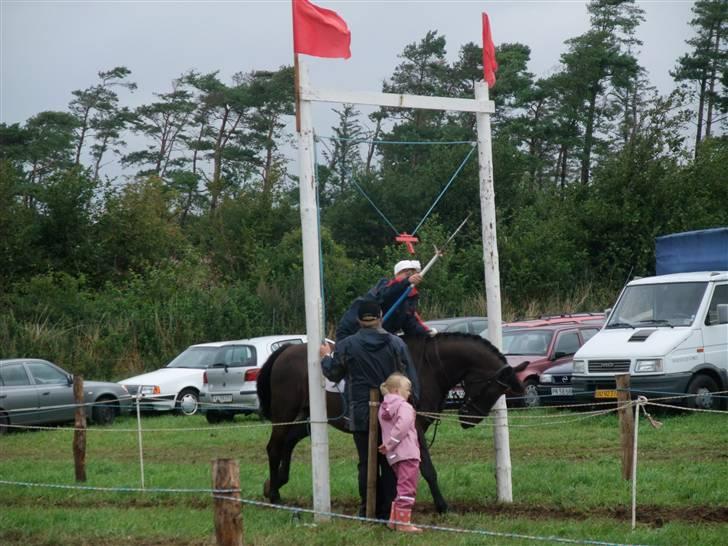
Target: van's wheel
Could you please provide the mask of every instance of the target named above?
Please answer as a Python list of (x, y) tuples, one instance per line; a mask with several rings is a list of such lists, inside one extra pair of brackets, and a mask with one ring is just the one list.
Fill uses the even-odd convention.
[(525, 407), (532, 408), (537, 407), (541, 405), (541, 401), (539, 396), (537, 387), (538, 381), (532, 378), (529, 378), (524, 383), (524, 390), (525, 392), (523, 400), (523, 404)]
[(687, 398), (687, 407), (693, 409), (698, 409), (715, 410), (720, 409), (720, 399), (712, 394), (718, 392), (718, 387), (715, 381), (711, 377), (701, 374), (694, 377), (688, 385), (687, 394), (694, 395)]
[(2, 412), (0, 412), (0, 436), (4, 435), (5, 434), (9, 431), (9, 427), (6, 425), (9, 425), (9, 417), (6, 413)]
[(91, 416), (93, 424), (102, 425), (112, 425), (117, 415), (117, 407), (114, 399), (110, 398), (105, 398), (96, 401), (93, 407)]
[(176, 413), (183, 415), (194, 415), (197, 411), (199, 407), (199, 397), (197, 391), (191, 388), (186, 388), (179, 392), (176, 401)]

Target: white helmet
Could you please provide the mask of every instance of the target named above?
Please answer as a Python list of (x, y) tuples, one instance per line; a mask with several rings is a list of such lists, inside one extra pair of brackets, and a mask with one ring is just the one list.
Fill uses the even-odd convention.
[(421, 266), (420, 261), (416, 260), (402, 260), (397, 263), (394, 267), (394, 273), (395, 277), (399, 272), (409, 269), (414, 269), (418, 274), (421, 270)]

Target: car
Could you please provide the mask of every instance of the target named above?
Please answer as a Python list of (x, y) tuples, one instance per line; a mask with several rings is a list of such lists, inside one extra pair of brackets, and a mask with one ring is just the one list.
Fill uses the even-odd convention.
[(579, 313), (542, 316), (538, 318), (513, 321), (508, 322), (504, 326), (509, 328), (530, 327), (564, 324), (586, 324), (595, 325), (601, 327), (606, 319), (605, 314), (600, 312), (589, 312), (585, 313)]
[(257, 412), (259, 405), (257, 394), (257, 377), (260, 369), (273, 352), (285, 345), (306, 343), (306, 335), (294, 336), (266, 336), (226, 343), (234, 343), (238, 356), (231, 362), (223, 361), (217, 362), (203, 372), (202, 387), (199, 392), (200, 410), (210, 424), (226, 420), (232, 420), (236, 414), (248, 414)]
[[(5, 432), (14, 425), (43, 425), (74, 421), (76, 408), (73, 390), (73, 375), (62, 368), (46, 360), (37, 358), (0, 359), (0, 434)], [(129, 413), (131, 406), (131, 398), (127, 390), (122, 386), (112, 382), (84, 381), (84, 402), (87, 406), (91, 422), (101, 425), (111, 424), (119, 414)]]
[(569, 361), (551, 368), (541, 374), (540, 381), (537, 386), (537, 392), (542, 405), (559, 405), (572, 404), (576, 402), (573, 391), (572, 383), (573, 365), (573, 359)]
[[(242, 366), (251, 356), (251, 339), (203, 343), (190, 346), (177, 356), (163, 368), (126, 379), (118, 382), (126, 387), (131, 395), (139, 397), (141, 410), (149, 411), (174, 411), (179, 414), (190, 415), (196, 414), (200, 406), (200, 392), (203, 386), (204, 372), (214, 366)], [(264, 338), (253, 338), (253, 340), (265, 339), (271, 345), (280, 342), (305, 342), (305, 335), (292, 335), (288, 336), (268, 336)]]
[(546, 371), (555, 366), (569, 361), (580, 347), (589, 339), (597, 333), (601, 327), (602, 323), (587, 323), (561, 322), (556, 324), (548, 324), (540, 326), (531, 326), (513, 327), (512, 322), (507, 330), (503, 332), (503, 342), (502, 351), (511, 366), (515, 366), (527, 360), (530, 364), (522, 371), (518, 373), (518, 377), (525, 386), (525, 396), (517, 402), (528, 407), (534, 407), (542, 404), (538, 392), (539, 377)]
[(474, 334), (476, 335), (487, 329), (488, 317), (476, 316), (465, 316), (459, 317), (436, 319), (425, 321), (426, 325), (437, 330), (439, 332), (457, 332)]

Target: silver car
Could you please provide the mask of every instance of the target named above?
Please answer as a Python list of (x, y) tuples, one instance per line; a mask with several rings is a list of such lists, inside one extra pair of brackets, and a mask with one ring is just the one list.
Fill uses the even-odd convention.
[(306, 343), (306, 335), (276, 335), (210, 344), (217, 349), (225, 348), (230, 358), (219, 358), (204, 371), (202, 387), (199, 394), (200, 410), (205, 415), (208, 422), (215, 423), (225, 420), (232, 420), (235, 414), (248, 414), (258, 411), (257, 382), (257, 375), (268, 357), (280, 347), (291, 344)]
[[(41, 425), (74, 421), (75, 415), (75, 401), (73, 391), (73, 376), (61, 368), (46, 360), (29, 358), (0, 360), (0, 434), (5, 433), (13, 425)], [(84, 403), (88, 404), (86, 411), (93, 423), (104, 425), (112, 423), (118, 415), (129, 412), (131, 398), (126, 389), (116, 383), (106, 382), (84, 381)]]

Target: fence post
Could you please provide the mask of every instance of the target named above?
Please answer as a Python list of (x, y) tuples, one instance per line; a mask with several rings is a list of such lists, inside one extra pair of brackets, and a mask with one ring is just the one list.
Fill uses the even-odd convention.
[(84, 399), (83, 376), (75, 375), (73, 381), (73, 390), (76, 407), (75, 412), (74, 431), (73, 448), (75, 472), (75, 477), (77, 482), (84, 482), (87, 480), (85, 466), (86, 442), (86, 428), (87, 426)]
[(616, 376), (619, 421), (620, 427), (620, 441), (622, 456), (622, 478), (629, 481), (632, 477), (632, 472), (634, 461), (633, 455), (634, 439), (634, 416), (630, 409), (630, 374), (622, 374)]
[[(240, 502), (240, 489), (239, 466), (237, 460), (229, 459), (215, 459), (212, 468), (214, 496), (214, 520), (217, 546), (243, 546), (243, 527), (242, 510)], [(217, 497), (225, 497), (238, 500), (221, 499)]]
[(369, 427), (368, 450), (367, 483), (367, 491), (366, 514), (366, 518), (375, 518), (376, 512), (377, 477), (378, 473), (378, 418), (379, 394), (378, 389), (370, 389), (369, 406)]

